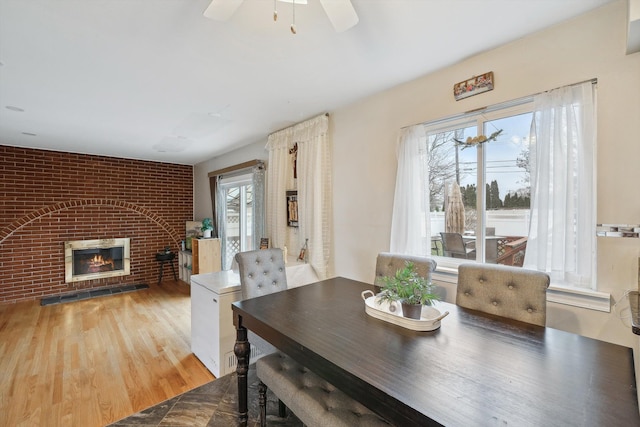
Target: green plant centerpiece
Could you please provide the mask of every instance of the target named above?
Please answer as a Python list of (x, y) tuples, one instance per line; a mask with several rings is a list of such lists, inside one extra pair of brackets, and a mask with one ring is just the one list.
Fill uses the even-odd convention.
[(386, 301), (391, 302), (400, 301), (402, 308), (404, 317), (416, 319), (420, 319), (421, 311), (423, 305), (433, 305), (434, 302), (440, 300), (439, 295), (435, 293), (435, 286), (429, 281), (417, 273), (414, 263), (406, 260), (404, 268), (397, 270), (394, 276), (387, 276), (380, 278), (383, 284), (381, 292), (378, 297), (380, 301)]
[(201, 231), (203, 232), (203, 236), (206, 237), (211, 237), (211, 233), (213, 229), (213, 224), (211, 218), (204, 218), (202, 221)]

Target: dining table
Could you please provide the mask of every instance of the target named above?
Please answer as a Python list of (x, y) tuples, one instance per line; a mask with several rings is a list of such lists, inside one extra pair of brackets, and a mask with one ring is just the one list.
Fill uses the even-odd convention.
[(435, 331), (418, 331), (370, 315), (365, 309), (363, 291), (374, 290), (373, 285), (342, 277), (337, 277), (276, 293), (233, 303), (232, 310), (237, 335), (234, 350), (237, 357), (238, 407), (241, 424), (247, 421), (247, 377), (251, 344), (247, 341), (247, 329), (252, 331), (298, 362), (395, 426), (634, 426), (640, 426), (640, 416), (631, 348), (548, 327), (543, 327), (464, 308), (445, 302), (437, 302), (435, 308), (442, 313), (449, 312)]

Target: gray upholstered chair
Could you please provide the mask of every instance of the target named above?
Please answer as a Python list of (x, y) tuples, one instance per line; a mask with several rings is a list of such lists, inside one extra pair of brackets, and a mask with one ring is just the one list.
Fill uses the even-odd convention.
[(405, 267), (405, 262), (408, 261), (413, 262), (416, 270), (419, 275), (427, 280), (431, 280), (431, 274), (435, 269), (437, 265), (436, 261), (427, 257), (398, 254), (386, 252), (382, 252), (378, 254), (376, 261), (375, 280), (374, 284), (378, 287), (382, 286), (381, 277), (392, 276), (399, 270)]
[(550, 282), (550, 278), (546, 273), (515, 267), (493, 264), (480, 264), (471, 263), (460, 265), (458, 269), (458, 277), (456, 297), (456, 305), (508, 318), (543, 326), (546, 322), (546, 291)]
[[(287, 289), (286, 273), (284, 259), (282, 250), (278, 248), (256, 250), (237, 253), (234, 258), (238, 265), (238, 272), (240, 280), (241, 291), (243, 300), (262, 296)], [(252, 346), (255, 346), (261, 355), (277, 355), (277, 349), (271, 344), (251, 331), (248, 331), (248, 339)], [(283, 402), (279, 398), (279, 416), (284, 417), (286, 412)]]
[(250, 251), (237, 253), (234, 258), (237, 262), (243, 300), (269, 294), (287, 289), (287, 284), (286, 273), (283, 255), (283, 251), (278, 248), (267, 249)]

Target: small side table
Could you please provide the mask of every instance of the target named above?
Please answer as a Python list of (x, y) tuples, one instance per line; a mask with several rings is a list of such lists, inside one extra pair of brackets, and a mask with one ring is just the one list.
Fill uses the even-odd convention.
[(159, 273), (158, 284), (160, 284), (162, 279), (164, 263), (167, 262), (171, 265), (172, 272), (176, 281), (178, 280), (173, 261), (175, 258), (175, 253), (171, 252), (160, 252), (155, 254), (156, 261), (160, 262), (159, 263)]

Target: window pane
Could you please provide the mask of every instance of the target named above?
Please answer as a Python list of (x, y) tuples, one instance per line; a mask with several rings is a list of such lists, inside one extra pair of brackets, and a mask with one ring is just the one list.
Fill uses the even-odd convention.
[[(524, 113), (488, 121), (484, 118), (465, 125), (453, 125), (449, 128), (441, 128), (428, 135), (430, 200), (431, 254), (439, 256), (521, 266), (524, 258), (529, 222), (530, 197), (528, 136), (532, 117), (532, 113)], [(483, 144), (484, 159), (481, 163), (482, 151), (475, 146), (466, 146), (455, 141), (465, 142), (478, 134), (479, 125), (484, 136), (503, 130), (497, 139)], [(477, 212), (479, 196), (484, 197), (485, 212)], [(478, 232), (484, 226), (485, 233), (484, 242)], [(482, 191), (478, 191), (477, 185), (482, 185)], [(479, 164), (484, 165), (484, 170), (479, 169)], [(484, 251), (478, 251), (478, 247), (484, 247)], [(484, 252), (484, 260), (480, 255)]]
[(226, 238), (224, 243), (226, 248), (226, 257), (227, 265), (231, 265), (233, 258), (240, 250), (240, 206), (239, 202), (240, 196), (240, 187), (231, 187), (226, 189), (225, 194), (225, 222)]
[(528, 233), (530, 214), (530, 191), (529, 146), (528, 136), (532, 117), (532, 113), (527, 113), (485, 122), (485, 134), (489, 135), (499, 129), (503, 130), (497, 140), (485, 144), (486, 158), (486, 183), (485, 190), (487, 235), (491, 234), (495, 236), (487, 236), (486, 247), (486, 262), (491, 262), (509, 265), (522, 266), (526, 249), (526, 237)]
[(253, 212), (253, 184), (246, 184), (227, 188), (225, 194), (225, 200), (226, 204), (225, 215), (226, 238), (224, 244), (227, 246), (225, 251), (226, 255), (227, 265), (231, 265), (232, 260), (236, 253), (255, 249), (252, 235), (254, 217)]
[(433, 255), (467, 259), (475, 259), (475, 252), (472, 248), (472, 240), (464, 237), (466, 231), (474, 229), (476, 221), (475, 191), (477, 176), (477, 160), (475, 148), (464, 149), (455, 140), (462, 141), (469, 137), (476, 136), (477, 126), (473, 125), (460, 126), (428, 135), (429, 169), (431, 246)]

